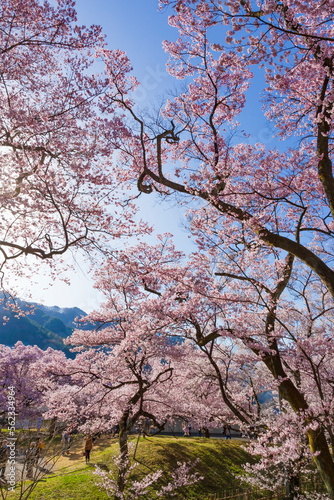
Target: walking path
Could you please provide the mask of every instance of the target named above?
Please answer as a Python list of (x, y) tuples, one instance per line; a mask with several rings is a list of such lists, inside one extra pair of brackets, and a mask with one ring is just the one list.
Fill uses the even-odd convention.
[[(46, 477), (76, 473), (91, 468), (94, 463), (94, 451), (99, 452), (110, 445), (111, 440), (110, 436), (104, 436), (94, 442), (91, 464), (86, 464), (83, 454), (82, 438), (73, 438), (68, 455), (61, 455), (62, 446), (58, 444), (57, 446), (44, 450), (44, 456), (42, 455), (33, 466), (32, 480), (41, 480)], [(32, 479), (27, 477), (25, 463), (26, 457), (22, 450), (18, 450), (16, 457), (15, 471), (16, 483), (25, 479)], [(5, 486), (8, 484), (6, 480), (0, 480), (0, 486)], [(7, 478), (8, 466), (6, 467), (5, 478)]]

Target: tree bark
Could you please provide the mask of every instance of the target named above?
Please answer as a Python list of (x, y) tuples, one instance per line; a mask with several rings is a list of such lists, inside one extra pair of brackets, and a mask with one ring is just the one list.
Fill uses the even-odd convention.
[(128, 469), (129, 461), (128, 438), (128, 428), (129, 412), (128, 410), (122, 414), (119, 424), (119, 436), (118, 438), (120, 450), (120, 461), (118, 465), (117, 484), (117, 492), (115, 496), (115, 500), (122, 500), (126, 484), (126, 474)]
[[(324, 430), (320, 425), (317, 430), (307, 429), (306, 434), (310, 450), (313, 455), (313, 460), (321, 477), (330, 498), (334, 500), (334, 464), (326, 438)], [(276, 378), (282, 378), (284, 379), (280, 385), (279, 391), (281, 396), (288, 402), (295, 412), (301, 414), (309, 409), (306, 401), (303, 395), (293, 383), (286, 375), (280, 361), (279, 354), (276, 354), (265, 361), (267, 366)], [(312, 423), (312, 417), (305, 417), (305, 425)]]
[(314, 462), (325, 485), (327, 491), (331, 499), (334, 499), (334, 464), (329, 448), (324, 431), (320, 426), (318, 430), (308, 430), (307, 435), (310, 449), (312, 453), (316, 453), (313, 458)]

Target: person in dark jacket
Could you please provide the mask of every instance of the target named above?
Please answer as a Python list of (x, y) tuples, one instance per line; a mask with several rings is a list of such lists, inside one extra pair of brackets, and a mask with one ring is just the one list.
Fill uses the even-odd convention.
[(89, 463), (90, 459), (90, 455), (93, 445), (93, 439), (91, 435), (89, 435), (85, 438), (84, 445), (84, 453), (86, 461), (86, 463)]

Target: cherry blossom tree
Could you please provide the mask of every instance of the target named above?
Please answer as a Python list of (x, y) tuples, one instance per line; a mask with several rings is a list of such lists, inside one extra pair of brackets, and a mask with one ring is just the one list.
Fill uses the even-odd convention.
[[(331, 454), (329, 445), (333, 439), (333, 347), (328, 331), (333, 323), (333, 308), (327, 291), (314, 275), (303, 276), (304, 270), (289, 257), (284, 261), (276, 251), (264, 252), (262, 247), (233, 249), (231, 242), (225, 247), (222, 243), (214, 247), (210, 244), (207, 252), (194, 253), (188, 260), (174, 248), (169, 239), (163, 239), (156, 247), (145, 244), (119, 252), (100, 274), (115, 290), (125, 283), (130, 293), (128, 314), (124, 318), (125, 324), (136, 325), (138, 316), (156, 325), (156, 330), (165, 335), (187, 340), (180, 346), (186, 352), (179, 375), (175, 372), (170, 392), (179, 405), (173, 412), (200, 424), (218, 425), (224, 422), (235, 423), (260, 436), (262, 448), (256, 447), (256, 455), (262, 449), (263, 460), (259, 466), (264, 471), (272, 471), (275, 466), (282, 470), (282, 464), (276, 461), (282, 457), (278, 450), (285, 450), (284, 457), (294, 474), (305, 471), (313, 459), (321, 470), (320, 453), (329, 458), (325, 465), (330, 466)], [(260, 394), (266, 391), (277, 397), (267, 407), (260, 404)], [(286, 468), (283, 475), (276, 475), (275, 483), (290, 481), (292, 476)], [(302, 412), (291, 397), (292, 390), (297, 401), (304, 401)], [(277, 454), (273, 453), (273, 440), (277, 447)], [(311, 438), (316, 442), (317, 449), (313, 448)], [(124, 313), (121, 308), (118, 313), (123, 319)], [(298, 447), (290, 445), (298, 440)], [(258, 267), (249, 267), (255, 261)], [(182, 393), (182, 402), (176, 395)]]
[(161, 322), (147, 315), (142, 315), (142, 297), (133, 290), (129, 275), (114, 275), (109, 264), (100, 270), (100, 278), (97, 285), (105, 294), (107, 299), (100, 309), (85, 317), (85, 321), (96, 324), (96, 328), (91, 330), (75, 330), (66, 342), (73, 346), (78, 352), (74, 360), (68, 359), (65, 364), (51, 363), (48, 368), (59, 385), (48, 392), (45, 402), (48, 409), (46, 416), (51, 418), (55, 416), (69, 426), (89, 434), (111, 430), (117, 425), (120, 451), (117, 480), (111, 482), (116, 488), (114, 493), (115, 499), (124, 498), (130, 464), (128, 438), (131, 431), (149, 421), (161, 430), (167, 422), (174, 417), (174, 409), (177, 403), (171, 401), (168, 395), (172, 382), (175, 363), (185, 356), (185, 351), (180, 345), (174, 343), (160, 331)]
[(28, 421), (35, 426), (38, 418), (40, 418), (45, 410), (44, 405), (44, 396), (50, 389), (56, 387), (48, 370), (49, 363), (55, 363), (61, 365), (66, 362), (66, 355), (61, 351), (56, 351), (50, 348), (44, 351), (35, 346), (26, 346), (21, 342), (17, 342), (14, 347), (8, 347), (0, 344), (0, 354), (1, 360), (0, 371), (2, 383), (0, 393), (1, 409), (1, 417), (8, 426), (8, 404), (9, 406), (8, 394), (11, 393), (12, 397), (14, 412), (14, 416), (9, 420), (14, 421), (14, 428), (16, 418), (19, 418), (21, 422)]
[[(58, 448), (55, 444), (53, 434), (48, 436), (44, 441), (43, 436), (44, 432), (39, 432), (45, 410), (45, 397), (47, 393), (57, 387), (57, 382), (49, 371), (49, 367), (54, 363), (60, 365), (66, 363), (66, 357), (64, 353), (50, 348), (44, 351), (35, 346), (26, 346), (19, 341), (12, 348), (0, 344), (0, 377), (1, 381), (0, 392), (0, 399), (2, 436), (7, 443), (9, 451), (6, 478), (7, 482), (0, 485), (0, 494), (2, 499), (9, 498), (10, 492), (16, 489), (18, 498), (26, 500), (30, 497), (41, 478), (54, 466), (60, 455)], [(20, 464), (19, 468), (17, 461), (20, 454)], [(39, 442), (41, 448), (37, 447)]]
[[(165, 0), (160, 4), (171, 6), (175, 9), (168, 22), (179, 31), (179, 39), (163, 43), (170, 56), (168, 70), (175, 78), (184, 80), (186, 86), (173, 98), (168, 99), (155, 122), (148, 122), (134, 105), (132, 90), (138, 83), (130, 76), (131, 64), (124, 53), (115, 50), (104, 55), (113, 93), (109, 95), (110, 105), (117, 105), (128, 116), (132, 134), (118, 143), (121, 154), (114, 174), (121, 183), (137, 182), (138, 190), (146, 195), (155, 192), (163, 196), (178, 194), (178, 199), (189, 200), (189, 224), (201, 251), (207, 251), (215, 263), (222, 262), (215, 272), (227, 286), (229, 294), (234, 292), (234, 301), (222, 299), (229, 307), (220, 307), (222, 330), (203, 335), (202, 344), (210, 343), (215, 333), (239, 338), (260, 358), (276, 382), (279, 393), (301, 420), (311, 453), (330, 496), (334, 497), (334, 465), (327, 439), (332, 433), (325, 416), (329, 407), (332, 382), (330, 366), (332, 337), (331, 333), (334, 287), (334, 272), (332, 268), (333, 206), (333, 180), (331, 156), (333, 93), (333, 10), (330, 3), (251, 1), (232, 2)], [(263, 72), (266, 82), (263, 100), (267, 117), (283, 142), (277, 149), (236, 140), (230, 133), (236, 126), (236, 119), (244, 107), (254, 69)], [(323, 345), (330, 346), (328, 355), (321, 351)], [(245, 296), (250, 306), (245, 309)], [(193, 266), (202, 260), (199, 255)]]
[(110, 174), (111, 152), (115, 138), (125, 132), (120, 114), (108, 109), (108, 117), (104, 113), (103, 97), (108, 87), (108, 79), (97, 74), (99, 55), (104, 46), (104, 38), (100, 26), (84, 27), (76, 25), (76, 14), (73, 0), (61, 0), (52, 2), (4, 0), (0, 8), (0, 90), (2, 107), (0, 115), (1, 225), (0, 229), (1, 277), (5, 266), (11, 262), (17, 277), (27, 273), (24, 256), (33, 256), (29, 262), (34, 265), (40, 259), (50, 261), (73, 247), (91, 251), (102, 245), (110, 244), (110, 239), (123, 233), (129, 233), (134, 207), (123, 211), (120, 197), (116, 195), (116, 186)]
[[(100, 486), (107, 491), (109, 496), (113, 495), (116, 500), (136, 500), (141, 497), (145, 496), (149, 494), (152, 498), (162, 498), (166, 499), (175, 498), (175, 491), (185, 486), (188, 486), (201, 480), (203, 478), (196, 472), (192, 472), (193, 464), (177, 462), (177, 467), (171, 474), (169, 483), (162, 486), (157, 484), (163, 474), (162, 470), (157, 471), (146, 475), (141, 481), (130, 481), (130, 475), (133, 469), (135, 469), (137, 464), (133, 465), (128, 464), (127, 473), (129, 477), (129, 485), (126, 491), (121, 492), (118, 487), (117, 482), (106, 472), (97, 467), (95, 472), (100, 478)], [(118, 466), (119, 458), (113, 460)]]
[[(159, 4), (175, 9), (168, 22), (178, 30), (178, 40), (163, 43), (170, 56), (168, 72), (186, 84), (175, 97), (167, 99), (156, 120), (150, 122), (136, 107), (134, 90), (140, 84), (131, 74), (131, 65), (124, 51), (105, 49), (98, 29), (69, 28), (75, 21), (72, 2), (60, 2), (57, 9), (36, 3), (11, 17), (15, 4), (7, 1), (3, 9), (3, 131), (0, 145), (4, 173), (10, 181), (3, 188), (3, 236), (0, 241), (4, 262), (29, 253), (43, 260), (76, 245), (85, 246), (89, 239), (95, 245), (96, 229), (115, 235), (112, 216), (102, 219), (103, 203), (120, 205), (119, 189), (130, 189), (135, 182), (141, 194), (178, 195), (176, 199), (188, 204), (188, 226), (199, 249), (187, 260), (171, 246), (140, 247), (115, 254), (102, 272), (99, 287), (112, 291), (107, 307), (91, 318), (112, 325), (97, 332), (76, 332), (71, 339), (77, 346), (112, 346), (111, 351), (135, 383), (154, 387), (169, 381), (168, 368), (161, 366), (163, 344), (171, 336), (187, 339), (180, 350), (173, 343), (163, 348), (187, 352), (188, 346), (195, 345), (193, 367), (205, 366), (206, 383), (211, 384), (224, 404), (226, 412), (248, 425), (263, 418), (255, 397), (261, 389), (256, 371), (263, 372), (264, 387), (277, 392), (293, 435), (315, 463), (330, 496), (334, 498), (333, 423), (333, 297), (334, 293), (333, 246), (334, 185), (331, 160), (333, 93), (333, 9), (330, 2), (265, 1), (163, 0)], [(283, 141), (276, 149), (248, 142), (246, 137), (238, 141), (233, 134), (255, 71), (262, 71), (266, 80), (263, 102), (266, 116)], [(93, 380), (105, 380), (92, 368), (107, 363), (106, 352), (92, 350), (79, 355), (89, 368), (86, 387), (93, 386)], [(102, 80), (83, 73), (90, 65), (93, 48), (99, 58), (105, 60), (107, 79)], [(132, 215), (124, 213), (116, 234), (128, 231)], [(135, 415), (142, 407), (144, 391), (130, 405)], [(284, 433), (274, 437), (266, 433), (282, 447), (287, 442)], [(146, 372), (145, 353), (153, 352), (146, 364), (153, 369)], [(248, 382), (238, 383), (243, 368)], [(74, 395), (78, 378), (69, 380)], [(132, 360), (143, 364), (131, 372)], [(297, 456), (291, 454), (291, 464), (298, 463)], [(256, 405), (248, 404), (252, 393)]]

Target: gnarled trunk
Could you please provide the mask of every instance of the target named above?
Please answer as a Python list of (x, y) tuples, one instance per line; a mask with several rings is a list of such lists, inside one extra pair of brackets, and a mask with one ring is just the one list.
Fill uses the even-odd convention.
[(129, 421), (129, 412), (127, 409), (123, 414), (119, 422), (119, 434), (118, 438), (120, 450), (120, 460), (118, 464), (117, 485), (118, 491), (115, 496), (115, 500), (122, 500), (124, 491), (126, 486), (126, 474), (128, 470), (129, 462), (128, 436), (129, 428), (128, 430)]
[(329, 448), (326, 438), (324, 430), (320, 427), (316, 430), (308, 430), (307, 435), (310, 449), (312, 453), (316, 453), (314, 454), (313, 459), (328, 493), (330, 498), (334, 499), (334, 463)]

